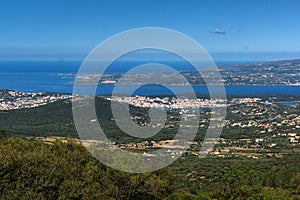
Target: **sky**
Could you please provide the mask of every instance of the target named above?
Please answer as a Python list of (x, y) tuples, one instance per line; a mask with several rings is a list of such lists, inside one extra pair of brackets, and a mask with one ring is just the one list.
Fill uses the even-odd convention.
[(183, 33), (191, 37), (201, 44), (215, 60), (268, 60), (300, 58), (300, 10), (300, 0), (0, 0), (0, 60), (34, 59), (43, 60), (52, 59), (81, 60), (100, 42), (117, 33), (130, 29), (142, 27), (162, 27), (172, 29)]

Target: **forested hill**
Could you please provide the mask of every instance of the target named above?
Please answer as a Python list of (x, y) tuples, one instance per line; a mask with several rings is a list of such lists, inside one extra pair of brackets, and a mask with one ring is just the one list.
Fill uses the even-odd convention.
[[(8, 135), (15, 136), (20, 136), (24, 137), (29, 136), (65, 136), (78, 137), (74, 124), (73, 120), (72, 111), (72, 105), (71, 100), (61, 100), (56, 102), (34, 108), (26, 109), (22, 109), (3, 111), (0, 112), (0, 128), (5, 130)], [(109, 123), (111, 116), (111, 112), (109, 112), (110, 106), (110, 102), (101, 98), (97, 98), (96, 105), (98, 117), (103, 121), (103, 124)]]
[[(58, 136), (79, 138), (74, 124), (72, 112), (72, 102), (69, 100), (62, 100), (42, 106), (34, 108), (0, 111), (0, 130), (5, 133), (7, 137), (14, 136), (25, 138), (31, 137)], [(95, 97), (95, 104), (98, 120), (102, 128), (110, 139), (120, 142), (125, 142), (133, 138), (119, 129), (113, 119), (112, 115), (110, 102), (103, 97)], [(147, 115), (146, 109), (143, 109), (131, 106), (131, 112), (141, 116), (142, 115)]]
[(131, 174), (114, 170), (102, 164), (92, 157), (83, 146), (71, 140), (67, 142), (56, 141), (50, 144), (40, 141), (31, 141), (12, 138), (0, 140), (0, 199), (81, 199), (146, 199), (182, 200), (237, 199), (300, 199), (300, 159), (298, 154), (292, 154), (279, 158), (272, 157), (259, 160), (236, 158), (231, 159), (210, 157), (200, 159), (195, 156), (184, 156), (167, 168), (152, 173), (136, 174)]

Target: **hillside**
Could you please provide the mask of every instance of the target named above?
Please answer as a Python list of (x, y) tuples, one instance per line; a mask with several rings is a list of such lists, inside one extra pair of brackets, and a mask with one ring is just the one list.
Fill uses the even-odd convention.
[(269, 157), (261, 160), (234, 158), (229, 159), (223, 158), (208, 157), (202, 160), (195, 156), (184, 156), (167, 168), (152, 173), (132, 174), (117, 171), (103, 165), (90, 155), (83, 146), (70, 140), (65, 143), (57, 141), (50, 144), (39, 141), (30, 141), (11, 138), (7, 140), (0, 140), (0, 199), (121, 199), (163, 199), (167, 200), (184, 199), (194, 200), (199, 199), (273, 199), (299, 199), (300, 195), (300, 169), (299, 165), (300, 157), (296, 154), (291, 154), (282, 158)]

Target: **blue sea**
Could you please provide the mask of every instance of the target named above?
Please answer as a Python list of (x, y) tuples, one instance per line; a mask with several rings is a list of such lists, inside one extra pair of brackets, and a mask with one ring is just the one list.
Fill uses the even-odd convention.
[[(47, 92), (68, 93), (72, 93), (73, 89), (71, 82), (74, 81), (73, 78), (63, 78), (57, 74), (73, 74), (77, 72), (81, 64), (82, 63), (78, 61), (6, 61), (0, 61), (0, 88), (29, 92)], [(270, 94), (300, 94), (300, 86), (226, 86), (225, 88), (227, 94), (241, 95)], [(164, 87), (156, 85), (146, 85), (136, 90), (135, 95), (142, 95), (167, 94), (173, 94), (170, 90)], [(127, 62), (117, 63), (110, 68), (110, 73), (117, 72), (124, 72), (131, 68), (140, 64), (144, 64), (141, 62), (132, 62)], [(189, 70), (192, 68), (187, 63), (177, 62), (167, 62), (162, 64), (167, 64), (177, 70)], [(97, 94), (108, 94), (112, 92), (114, 87), (113, 85), (102, 85), (97, 88)], [(194, 86), (193, 88), (197, 93), (208, 94), (207, 86)], [(219, 65), (223, 65), (240, 64), (241, 62), (228, 62), (215, 62)], [(177, 87), (177, 91), (185, 93), (186, 89), (184, 86)], [(127, 89), (133, 86), (123, 86), (125, 94)], [(91, 87), (89, 86), (81, 86), (84, 87)]]

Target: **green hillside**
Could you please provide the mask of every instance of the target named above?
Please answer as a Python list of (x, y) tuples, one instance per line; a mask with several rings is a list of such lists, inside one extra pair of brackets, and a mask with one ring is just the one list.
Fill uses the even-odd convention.
[(48, 143), (37, 141), (31, 141), (12, 138), (0, 141), (0, 199), (109, 199), (162, 199), (171, 200), (180, 199), (184, 200), (189, 199), (193, 200), (202, 199), (300, 199), (300, 157), (296, 154), (292, 154), (279, 158), (266, 158), (259, 160), (236, 158), (227, 159), (211, 157), (200, 159), (195, 156), (184, 156), (167, 168), (152, 173), (132, 174), (117, 171), (103, 165), (90, 155), (83, 146), (71, 140), (65, 143), (59, 141)]

